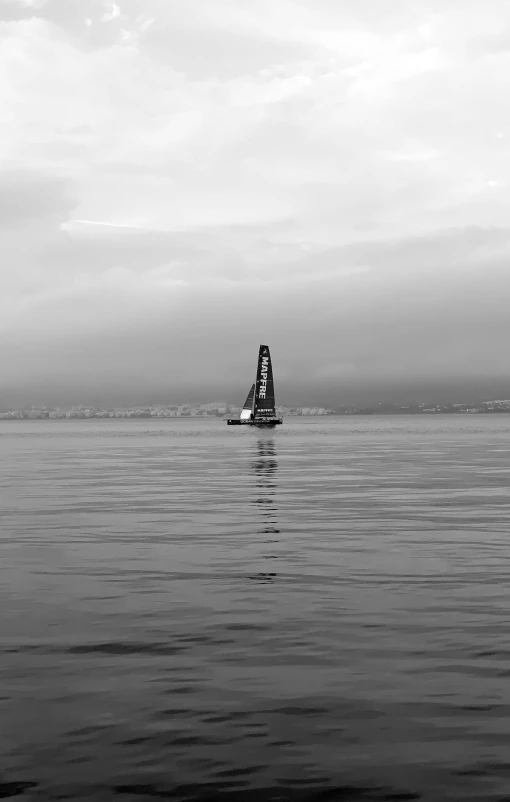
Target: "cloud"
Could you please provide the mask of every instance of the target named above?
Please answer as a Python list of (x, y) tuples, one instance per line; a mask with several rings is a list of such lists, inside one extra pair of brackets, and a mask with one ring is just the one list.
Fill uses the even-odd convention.
[(3, 0), (8, 4), (17, 5), (23, 8), (36, 9), (41, 9), (47, 4), (48, 0)]
[(109, 22), (118, 18), (121, 18), (121, 11), (119, 6), (114, 2), (106, 4), (108, 8), (102, 16), (101, 19), (102, 22)]
[[(10, 2), (2, 6), (0, 29), (0, 306), (4, 336), (19, 343), (16, 361), (6, 353), (6, 381), (24, 386), (41, 367), (42, 342), (49, 363), (72, 383), (92, 363), (106, 380), (123, 341), (133, 354), (123, 361), (126, 383), (132, 371), (153, 386), (166, 363), (184, 379), (191, 363), (204, 382), (215, 383), (207, 366), (220, 343), (227, 348), (227, 373), (240, 369), (250, 343), (270, 334), (282, 350), (281, 370), (290, 388), (301, 367), (293, 352), (309, 355), (324, 386), (383, 376), (429, 375), (505, 373), (505, 357), (492, 338), (505, 335), (500, 299), (507, 294), (504, 266), (508, 251), (510, 113), (505, 103), (510, 77), (505, 6), (501, 0), (441, 3), (437, 0), (391, 3), (391, 8), (366, 0), (262, 0), (256, 4), (243, 0), (151, 0)], [(448, 346), (435, 333), (432, 316), (440, 315)], [(176, 341), (185, 343), (186, 360), (169, 347)]]
[(67, 195), (66, 180), (26, 171), (14, 170), (0, 172), (0, 229), (6, 227), (21, 226), (25, 223), (36, 220), (44, 220), (48, 225), (66, 220), (77, 203)]

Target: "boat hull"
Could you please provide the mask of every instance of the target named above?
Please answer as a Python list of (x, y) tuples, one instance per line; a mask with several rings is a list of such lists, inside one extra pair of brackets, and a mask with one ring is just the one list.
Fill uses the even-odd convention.
[(273, 418), (254, 420), (244, 420), (235, 418), (237, 419), (227, 419), (227, 425), (252, 426), (267, 428), (268, 427), (273, 427), (277, 425), (281, 425), (283, 422), (282, 418)]

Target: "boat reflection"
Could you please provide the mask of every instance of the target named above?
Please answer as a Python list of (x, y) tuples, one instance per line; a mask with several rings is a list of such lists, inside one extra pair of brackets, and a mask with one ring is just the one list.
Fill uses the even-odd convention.
[[(280, 532), (278, 523), (276, 503), (277, 485), (277, 473), (278, 465), (275, 438), (267, 432), (258, 436), (254, 443), (254, 457), (251, 466), (255, 478), (254, 491), (251, 503), (257, 506), (261, 521), (261, 526), (257, 533), (266, 537), (260, 542), (267, 544), (276, 544), (279, 540), (278, 536)], [(249, 577), (265, 584), (274, 582), (278, 575), (273, 572), (260, 572)], [(276, 559), (278, 555), (273, 553), (263, 555), (265, 559)]]
[(277, 470), (278, 466), (275, 437), (269, 435), (257, 437), (254, 445), (255, 449), (255, 458), (252, 463), (252, 467), (255, 477), (255, 492), (253, 501), (260, 509), (260, 513), (263, 520), (263, 528), (260, 534), (275, 534), (279, 533), (275, 500), (277, 488)]

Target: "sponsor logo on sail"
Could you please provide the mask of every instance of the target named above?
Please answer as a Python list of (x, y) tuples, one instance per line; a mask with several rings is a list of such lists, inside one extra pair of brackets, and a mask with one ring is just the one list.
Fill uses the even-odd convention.
[(259, 398), (265, 398), (266, 396), (267, 381), (268, 367), (268, 357), (263, 356), (261, 362), (261, 375), (259, 387)]

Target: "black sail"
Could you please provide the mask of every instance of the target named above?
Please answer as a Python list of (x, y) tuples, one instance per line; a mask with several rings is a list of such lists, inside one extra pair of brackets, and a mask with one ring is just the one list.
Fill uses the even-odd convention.
[(261, 417), (274, 417), (276, 413), (274, 387), (271, 359), (269, 349), (267, 345), (260, 345), (255, 386), (255, 394), (254, 415), (255, 419)]

